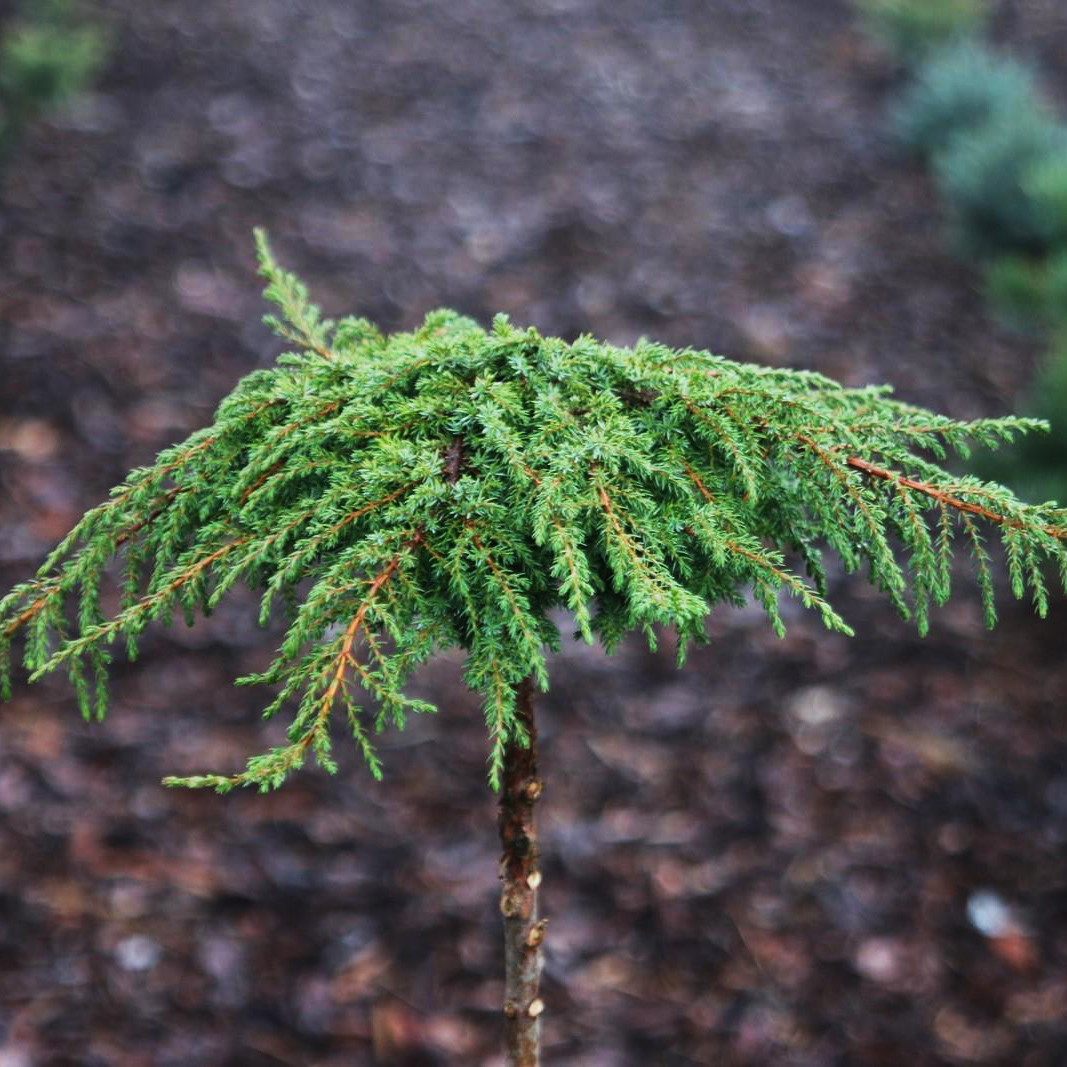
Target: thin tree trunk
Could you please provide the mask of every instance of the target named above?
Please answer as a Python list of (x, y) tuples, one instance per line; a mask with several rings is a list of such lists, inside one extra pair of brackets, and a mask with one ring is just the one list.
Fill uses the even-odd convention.
[(517, 692), (518, 717), (529, 733), (529, 748), (510, 743), (505, 751), (503, 780), (499, 805), (499, 827), (502, 846), (501, 877), (504, 884), (500, 904), (504, 924), (505, 946), (505, 979), (504, 1018), (507, 1067), (538, 1067), (540, 1060), (541, 1015), (545, 1007), (539, 993), (545, 920), (538, 919), (538, 888), (541, 878), (534, 808), (543, 788), (537, 772), (537, 738), (533, 707), (533, 681), (529, 677), (519, 685)]

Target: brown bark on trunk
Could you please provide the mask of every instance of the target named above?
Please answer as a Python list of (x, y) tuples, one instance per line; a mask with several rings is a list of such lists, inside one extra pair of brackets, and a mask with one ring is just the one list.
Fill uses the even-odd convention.
[(539, 1067), (541, 1017), (544, 1007), (539, 992), (545, 920), (538, 918), (538, 888), (541, 878), (534, 808), (543, 788), (537, 770), (536, 728), (533, 709), (533, 681), (528, 678), (519, 685), (517, 692), (517, 714), (529, 734), (529, 746), (524, 748), (512, 742), (505, 750), (503, 780), (499, 805), (499, 827), (503, 853), (501, 864), (502, 893), (500, 906), (503, 917), (505, 940), (505, 977), (504, 1022), (507, 1067)]

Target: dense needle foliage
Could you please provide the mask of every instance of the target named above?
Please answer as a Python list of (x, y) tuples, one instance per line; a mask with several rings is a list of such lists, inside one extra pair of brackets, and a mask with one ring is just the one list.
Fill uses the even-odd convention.
[[(287, 744), (255, 758), (236, 776), (206, 775), (167, 782), (227, 791), (238, 784), (274, 788), (311, 753), (331, 770), (331, 721), (343, 718), (376, 776), (380, 769), (368, 735), (428, 706), (403, 694), (409, 673), (437, 650), (457, 645), (467, 652), (466, 680), (484, 695), (491, 744), (490, 781), (498, 785), (504, 746), (524, 739), (515, 706), (517, 684), (530, 673), (547, 688), (545, 655), (559, 640), (551, 609), (568, 608), (582, 637), (613, 647), (631, 628), (676, 627), (680, 650), (705, 636), (705, 618), (717, 603), (739, 604), (750, 587), (778, 631), (782, 590), (819, 612), (828, 628), (850, 632), (827, 600), (820, 550), (829, 547), (850, 571), (866, 565), (870, 580), (925, 631), (929, 605), (948, 598), (953, 544), (960, 537), (973, 558), (990, 625), (995, 611), (984, 535), (998, 531), (1016, 597), (1031, 589), (1038, 611), (1045, 611), (1044, 563), (1052, 559), (1067, 584), (1067, 512), (1050, 505), (1028, 507), (999, 485), (947, 473), (936, 461), (977, 443), (993, 446), (1036, 423), (1012, 418), (963, 423), (890, 399), (885, 388), (846, 389), (820, 375), (740, 364), (696, 350), (675, 351), (648, 341), (626, 350), (583, 337), (570, 344), (496, 319), (490, 331), (450, 311), (434, 311), (417, 331), (385, 338), (366, 320), (322, 321), (299, 281), (276, 265), (260, 235), (261, 265), (282, 318), (270, 320), (295, 350), (241, 381), (218, 409), (215, 422), (132, 474), (63, 540), (36, 575), (0, 601), (0, 675), (9, 691), (9, 645), (24, 632), (24, 661), (34, 680), (61, 666), (68, 671), (84, 715), (103, 715), (112, 644), (124, 637), (131, 656), (150, 622), (210, 612), (238, 581), (261, 592), (264, 624), (277, 606), (288, 615), (288, 630), (270, 667), (238, 682), (277, 688), (264, 714), (295, 707)], [(120, 557), (121, 599), (113, 613), (103, 609), (100, 588), (113, 558)], [(372, 698), (373, 715), (356, 703), (358, 688)], [(786, 554), (802, 562), (811, 581), (791, 570)]]

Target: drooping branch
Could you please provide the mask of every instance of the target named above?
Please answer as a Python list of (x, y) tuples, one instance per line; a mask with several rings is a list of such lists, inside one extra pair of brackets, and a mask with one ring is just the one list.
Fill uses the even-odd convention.
[(377, 594), (390, 579), (400, 563), (401, 558), (398, 553), (373, 580), (363, 601), (346, 629), (340, 650), (335, 659), (332, 678), (322, 698), (319, 711), (314, 724), (299, 743), (302, 749), (308, 748), (317, 730), (324, 728), (334, 704), (338, 692), (344, 684), (347, 671), (350, 665), (358, 666), (353, 659), (353, 646)]
[[(873, 478), (893, 482), (900, 486), (923, 494), (957, 511), (972, 514), (996, 525), (1017, 529), (1027, 529), (1027, 524), (1020, 520), (963, 499), (947, 490), (884, 468), (855, 456), (851, 456), (846, 461), (847, 465)], [(1067, 540), (1067, 527), (1057, 526), (1043, 526), (1042, 531), (1059, 540)]]

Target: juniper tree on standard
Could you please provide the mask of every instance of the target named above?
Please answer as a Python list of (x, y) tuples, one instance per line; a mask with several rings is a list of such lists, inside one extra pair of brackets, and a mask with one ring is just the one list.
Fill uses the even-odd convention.
[[(1067, 588), (1067, 510), (1022, 504), (1006, 487), (945, 471), (939, 462), (976, 444), (994, 446), (1043, 424), (1013, 417), (964, 423), (894, 400), (883, 387), (850, 389), (812, 373), (763, 368), (644, 341), (628, 350), (583, 337), (570, 344), (496, 318), (490, 331), (450, 311), (433, 311), (417, 331), (385, 337), (364, 318), (323, 321), (298, 279), (278, 267), (260, 233), (259, 262), (280, 317), (267, 320), (293, 347), (273, 368), (250, 373), (221, 404), (214, 423), (130, 474), (105, 503), (88, 512), (31, 579), (0, 599), (0, 686), (10, 696), (10, 646), (19, 634), (30, 681), (63, 667), (85, 717), (104, 717), (113, 644), (122, 637), (131, 659), (147, 626), (209, 613), (239, 581), (262, 593), (260, 622), (281, 611), (289, 627), (269, 668), (236, 681), (272, 690), (263, 715), (292, 714), (287, 743), (249, 760), (244, 770), (165, 779), (176, 787), (273, 790), (311, 757), (331, 773), (333, 734), (349, 732), (375, 778), (382, 774), (372, 735), (431, 707), (404, 694), (405, 679), (437, 651), (457, 646), (466, 652), (466, 682), (485, 700), (489, 784), (499, 792), (506, 961), (505, 1026), (509, 1065), (539, 1063), (541, 942), (538, 849), (533, 809), (543, 789), (537, 768), (533, 693), (549, 689), (546, 654), (559, 646), (553, 608), (569, 611), (582, 638), (612, 649), (632, 630), (674, 627), (681, 661), (688, 643), (705, 641), (705, 619), (716, 604), (741, 604), (749, 589), (780, 634), (779, 596), (794, 595), (833, 631), (852, 632), (828, 600), (821, 554), (829, 548), (850, 572), (862, 568), (900, 613), (926, 631), (930, 606), (948, 599), (957, 542), (971, 555), (989, 626), (995, 617), (987, 536), (1000, 538), (1013, 592), (1046, 612), (1048, 562)], [(116, 557), (122, 599), (114, 615), (102, 610), (100, 590)]]

